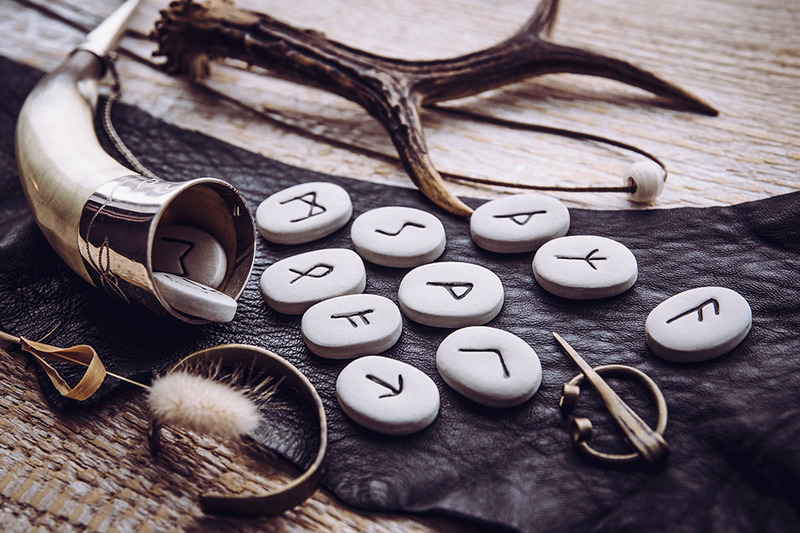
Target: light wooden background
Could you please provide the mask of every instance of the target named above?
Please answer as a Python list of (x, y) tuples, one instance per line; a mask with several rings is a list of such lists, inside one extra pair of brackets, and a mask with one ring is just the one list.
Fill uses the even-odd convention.
[[(727, 205), (800, 190), (800, 1), (780, 0), (564, 0), (554, 36), (556, 40), (624, 58), (695, 93), (719, 109), (722, 114), (714, 119), (676, 111), (644, 93), (617, 83), (569, 75), (549, 75), (451, 104), (497, 116), (600, 134), (638, 145), (662, 158), (671, 172), (667, 187), (656, 207)], [(22, 356), (0, 352), (3, 392), (0, 396), (0, 529), (4, 531), (308, 531), (463, 531), (463, 524), (448, 520), (367, 513), (350, 509), (322, 491), (304, 506), (275, 519), (244, 522), (203, 518), (193, 498), (203, 489), (252, 490), (281, 483), (265, 464), (242, 463), (235, 449), (187, 434), (168, 433), (171, 451), (162, 463), (152, 464), (145, 446), (146, 416), (141, 397), (132, 391), (86, 413), (67, 416), (50, 412)], [(137, 35), (127, 37), (121, 45), (140, 60), (123, 55), (119, 63), (125, 91), (123, 100), (178, 126), (213, 134), (228, 142), (290, 164), (356, 178), (409, 186), (383, 130), (355, 105), (330, 95), (243, 70), (240, 65), (221, 65), (202, 87), (163, 75), (152, 67), (153, 44), (144, 39), (167, 0), (147, 0), (132, 24)], [(332, 0), (324, 3), (314, 0), (250, 0), (240, 3), (304, 27), (313, 27), (349, 45), (396, 57), (429, 59), (465, 53), (491, 44), (512, 33), (533, 9), (532, 2), (481, 0)], [(547, 184), (614, 185), (635, 156), (583, 142), (462, 121), (430, 112), (424, 115), (432, 157), (440, 170), (481, 177)], [(46, 70), (55, 67), (85, 32), (118, 5), (118, 0), (1, 0), (0, 5), (0, 54)], [(597, 209), (635, 209), (622, 195), (596, 194), (556, 194), (570, 206)], [(453, 185), (457, 193), (491, 198), (509, 191)]]

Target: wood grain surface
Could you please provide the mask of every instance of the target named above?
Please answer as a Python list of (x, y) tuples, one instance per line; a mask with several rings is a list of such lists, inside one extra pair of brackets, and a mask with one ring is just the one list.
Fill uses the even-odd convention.
[[(485, 114), (599, 134), (639, 146), (662, 158), (671, 172), (666, 190), (655, 207), (726, 205), (800, 190), (800, 2), (782, 0), (564, 0), (553, 39), (623, 58), (687, 89), (719, 109), (720, 117), (705, 117), (671, 109), (667, 103), (617, 83), (580, 76), (552, 74), (449, 104)], [(45, 404), (24, 358), (14, 352), (0, 352), (4, 391), (0, 396), (0, 528), (5, 531), (398, 531), (464, 531), (466, 526), (452, 519), (414, 518), (354, 511), (322, 491), (305, 505), (275, 519), (247, 521), (204, 518), (194, 496), (215, 486), (236, 491), (276, 486), (286, 477), (263, 462), (242, 461), (240, 452), (221, 443), (184, 433), (167, 433), (171, 450), (162, 461), (153, 464), (146, 450), (146, 414), (141, 395), (134, 390), (90, 411), (68, 415), (52, 413)], [(133, 32), (123, 40), (119, 68), (124, 89), (123, 100), (180, 127), (210, 133), (230, 143), (289, 164), (360, 179), (410, 186), (382, 129), (358, 107), (335, 96), (275, 79), (236, 63), (216, 65), (212, 77), (201, 85), (160, 74), (151, 56), (154, 45), (145, 38), (166, 1), (146, 0), (133, 22)], [(431, 59), (466, 53), (494, 43), (512, 33), (534, 8), (531, 2), (486, 0), (318, 1), (249, 0), (239, 3), (303, 27), (315, 28), (348, 45), (393, 57)], [(466, 121), (429, 111), (423, 115), (434, 163), (444, 172), (541, 184), (614, 185), (636, 156), (595, 144)], [(45, 70), (52, 69), (89, 29), (116, 7), (118, 0), (3, 0), (0, 4), (0, 54)], [(569, 206), (597, 209), (638, 209), (621, 194), (555, 194)], [(458, 194), (491, 198), (510, 191), (452, 184)]]

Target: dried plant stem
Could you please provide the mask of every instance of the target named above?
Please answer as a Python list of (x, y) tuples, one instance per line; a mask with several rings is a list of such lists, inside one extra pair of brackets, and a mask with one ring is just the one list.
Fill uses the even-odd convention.
[[(142, 383), (138, 382), (117, 374), (110, 372), (106, 371), (106, 375), (110, 376), (126, 383), (134, 385), (145, 390), (150, 390), (151, 387)], [(80, 361), (66, 357), (62, 357), (64, 361), (69, 363), (76, 364), (81, 366), (88, 367), (89, 365), (81, 361)]]
[(9, 334), (2, 331), (0, 331), (0, 340), (16, 344), (20, 344), (22, 340), (18, 337)]
[[(0, 341), (8, 342), (19, 345), (22, 350), (32, 355), (44, 369), (57, 389), (65, 396), (81, 400), (86, 399), (98, 389), (106, 375), (113, 377), (121, 381), (149, 390), (149, 386), (107, 371), (100, 361), (95, 351), (91, 347), (83, 345), (65, 349), (44, 344), (40, 341), (32, 341), (0, 331)], [(88, 369), (87, 374), (75, 388), (69, 387), (54, 368), (48, 363), (46, 359), (82, 366)], [(90, 363), (72, 356), (73, 353), (82, 354), (84, 359), (91, 356)], [(85, 385), (81, 385), (88, 377), (89, 382)], [(47, 338), (55, 329), (43, 338)]]

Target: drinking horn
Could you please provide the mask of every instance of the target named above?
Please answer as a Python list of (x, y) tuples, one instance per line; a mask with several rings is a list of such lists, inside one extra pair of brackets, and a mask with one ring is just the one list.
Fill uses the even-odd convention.
[[(140, 304), (162, 315), (170, 315), (191, 324), (232, 320), (238, 299), (252, 271), (255, 248), (255, 227), (244, 198), (230, 184), (218, 179), (203, 177), (183, 182), (171, 182), (138, 174), (111, 157), (100, 144), (94, 125), (99, 82), (108, 69), (108, 53), (114, 48), (140, 0), (128, 0), (73, 50), (60, 66), (42, 78), (28, 96), (19, 114), (15, 139), (20, 178), (24, 192), (38, 226), (59, 256), (82, 278), (124, 302)], [(201, 235), (204, 241), (214, 241), (217, 274), (213, 284), (198, 281), (184, 272), (161, 273), (154, 269), (154, 255), (163, 254), (155, 237), (166, 228), (178, 228), (191, 237), (172, 239), (178, 268), (182, 270), (187, 255), (196, 244), (190, 235)], [(207, 252), (196, 252), (202, 263)]]

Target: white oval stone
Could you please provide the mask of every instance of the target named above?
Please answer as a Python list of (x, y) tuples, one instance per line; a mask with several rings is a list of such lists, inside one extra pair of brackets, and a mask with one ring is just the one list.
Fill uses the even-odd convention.
[(172, 307), (181, 313), (213, 322), (230, 322), (234, 317), (237, 307), (236, 300), (210, 287), (198, 283), (184, 277), (162, 272), (154, 272), (153, 277), (158, 294)]
[(351, 218), (353, 210), (350, 196), (345, 189), (335, 184), (326, 182), (308, 182), (289, 187), (270, 196), (259, 205), (256, 212), (256, 225), (262, 236), (270, 242), (280, 244), (299, 244), (313, 241), (328, 235), (343, 227)]
[(227, 260), (224, 248), (215, 238), (208, 233), (195, 227), (176, 225), (165, 225), (157, 228), (153, 244), (151, 257), (153, 271), (164, 272), (184, 277), (201, 284), (213, 288), (217, 288), (223, 280), (227, 269)]
[(437, 350), (436, 361), (438, 371), (446, 383), (456, 391), (476, 402), (491, 407), (510, 407), (518, 405), (530, 399), (538, 390), (542, 379), (542, 369), (540, 359), (534, 350), (521, 338), (507, 331), (483, 326), (474, 326), (457, 330), (444, 339)]
[(333, 359), (342, 359), (383, 352), (395, 344), (401, 335), (402, 327), (402, 318), (398, 307), (388, 298), (371, 294), (352, 294), (329, 299), (314, 305), (304, 313), (301, 324), (301, 332), (305, 343), (312, 352), (320, 356)]
[(504, 300), (504, 289), (501, 281), (493, 272), (479, 265), (460, 262), (442, 262), (419, 266), (405, 275), (400, 284), (398, 295), (400, 308), (409, 319), (428, 326), (447, 328), (458, 328), (468, 326), (485, 324), (494, 318), (501, 310)]
[(539, 194), (519, 194), (490, 201), (477, 208), (470, 217), (470, 229), (473, 241), (481, 248), (498, 253), (518, 253), (534, 251), (547, 241), (566, 235), (570, 225), (570, 215), (565, 205), (557, 199)]
[(669, 298), (654, 308), (647, 317), (645, 324), (647, 344), (655, 353), (666, 360), (678, 362), (696, 362), (708, 360), (725, 354), (738, 345), (746, 336), (751, 329), (752, 317), (750, 306), (740, 294), (730, 289), (721, 287), (701, 287), (682, 292)]
[(440, 220), (430, 213), (415, 208), (396, 206), (389, 206), (370, 210), (357, 217), (351, 227), (351, 237), (355, 250), (365, 259), (378, 265), (401, 268), (408, 268), (431, 262), (438, 258), (444, 252), (446, 241), (445, 230)]
[(395, 435), (405, 435), (419, 431), (431, 424), (438, 414), (440, 402), (438, 389), (432, 379), (418, 369), (406, 363), (385, 357), (372, 355), (359, 358), (348, 364), (337, 377), (336, 390), (338, 401), (343, 411), (356, 423), (378, 432)]
[(638, 267), (636, 259), (632, 252), (624, 245), (611, 239), (598, 236), (579, 235), (561, 237), (550, 241), (541, 246), (534, 257), (532, 265), (535, 278), (542, 288), (553, 294), (564, 298), (584, 300), (605, 298), (619, 294), (629, 289), (638, 278)]
[(287, 314), (302, 314), (313, 305), (321, 301), (338, 296), (362, 293), (366, 285), (366, 274), (363, 262), (356, 252), (346, 249), (322, 249), (296, 255), (277, 262), (267, 268), (261, 276), (260, 287), (262, 295), (267, 304), (276, 311)]

